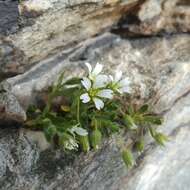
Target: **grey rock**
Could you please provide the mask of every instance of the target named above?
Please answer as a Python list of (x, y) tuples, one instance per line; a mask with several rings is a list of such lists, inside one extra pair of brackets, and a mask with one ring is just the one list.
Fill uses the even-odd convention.
[(26, 120), (26, 114), (25, 112), (18, 101), (14, 94), (12, 94), (10, 90), (11, 90), (11, 86), (10, 84), (6, 82), (2, 82), (1, 84), (0, 82), (0, 123), (1, 121), (0, 126), (5, 125), (5, 123), (18, 122), (22, 122)]
[(115, 32), (118, 33), (122, 30), (124, 32), (123, 36), (125, 36), (125, 37), (130, 35), (135, 36), (143, 35), (147, 36), (152, 35), (157, 35), (157, 34), (161, 35), (164, 33), (170, 34), (174, 33), (185, 33), (190, 31), (190, 13), (190, 8), (189, 3), (188, 1), (174, 0), (173, 1), (169, 0), (150, 0), (146, 1), (139, 1), (139, 4), (136, 5), (136, 8), (133, 8), (133, 11), (129, 12), (119, 23), (119, 29), (116, 29)]
[[(21, 27), (16, 33), (8, 35), (8, 37), (0, 39), (0, 63), (1, 67), (0, 72), (0, 80), (4, 79), (17, 74), (23, 73), (37, 63), (42, 60), (57, 54), (62, 51), (70, 48), (74, 48), (75, 46), (83, 41), (110, 29), (122, 16), (137, 0), (128, 1), (124, 4), (119, 4), (117, 0), (107, 0), (103, 1), (97, 0), (82, 0), (78, 1), (56, 0), (31, 0), (27, 1), (23, 1), (19, 5), (20, 15), (19, 19)], [(26, 16), (26, 11), (29, 16)]]
[[(119, 35), (115, 35), (108, 32), (122, 17), (121, 24), (123, 26), (131, 10), (135, 10), (130, 18), (135, 22), (127, 23), (127, 30), (136, 35), (150, 35), (159, 33), (163, 28), (166, 33), (189, 31), (189, 12), (188, 1), (165, 1), (163, 7), (161, 1), (124, 1), (120, 3), (116, 0), (96, 1), (83, 1), (47, 0), (48, 6), (42, 6), (44, 1), (34, 7), (30, 6), (34, 0), (25, 1), (19, 6), (27, 6), (27, 11), (43, 11), (37, 17), (33, 18), (34, 24), (24, 27), (17, 33), (9, 36), (9, 42), (3, 42), (1, 46), (2, 58), (0, 62), (11, 57), (16, 48), (22, 54), (16, 53), (18, 60), (23, 54), (26, 61), (24, 73), (6, 80), (12, 87), (4, 83), (0, 88), (0, 106), (4, 105), (0, 117), (21, 121), (25, 119), (23, 108), (27, 108), (30, 103), (35, 103), (36, 97), (56, 80), (60, 72), (65, 71), (65, 79), (74, 76), (81, 76), (85, 71), (84, 62), (90, 62), (93, 66), (97, 62), (104, 64), (106, 71), (113, 73), (118, 69), (122, 70), (124, 74), (128, 76), (132, 82), (132, 96), (137, 104), (146, 102), (151, 104), (155, 112), (164, 116), (164, 122), (159, 130), (168, 134), (170, 140), (164, 149), (156, 146), (150, 138), (146, 137), (146, 149), (142, 155), (137, 157), (137, 165), (130, 170), (126, 169), (121, 159), (119, 151), (114, 142), (114, 138), (107, 139), (99, 151), (86, 154), (67, 154), (59, 150), (54, 150), (46, 141), (42, 132), (13, 127), (9, 129), (6, 124), (0, 131), (0, 189), (5, 190), (87, 190), (128, 190), (189, 190), (190, 156), (189, 148), (190, 106), (189, 100), (190, 84), (190, 59), (189, 55), (190, 49), (190, 36), (186, 34), (157, 37), (126, 39), (121, 39)], [(181, 12), (185, 12), (185, 19), (177, 19)], [(81, 6), (75, 2), (83, 2)], [(180, 23), (182, 27), (175, 27)], [(125, 33), (122, 29), (119, 34)], [(146, 12), (151, 9), (156, 11)], [(177, 17), (172, 16), (176, 13)]]
[[(63, 52), (56, 56), (41, 62), (26, 73), (9, 80), (14, 86), (13, 90), (17, 97), (22, 98), (18, 88), (22, 89), (23, 95), (29, 93), (25, 97), (34, 96), (34, 92), (43, 90), (47, 85), (52, 83), (56, 76), (62, 69), (66, 71), (67, 76), (81, 74), (85, 71), (84, 62), (87, 61), (94, 64), (98, 61), (104, 64), (107, 71), (113, 72), (118, 69), (122, 69), (125, 74), (129, 76), (132, 82), (133, 92), (133, 96), (137, 102), (140, 95), (140, 101), (146, 101), (153, 105), (156, 112), (163, 115), (165, 120), (160, 130), (168, 135), (170, 140), (163, 149), (155, 145), (152, 140), (147, 137), (147, 143), (145, 152), (137, 158), (137, 166), (128, 171), (125, 167), (121, 159), (119, 151), (114, 143), (114, 139), (107, 140), (98, 152), (91, 152), (86, 155), (82, 154), (78, 155), (67, 155), (63, 152), (57, 150), (53, 150), (46, 142), (42, 133), (28, 130), (8, 129), (1, 130), (2, 135), (1, 139), (0, 158), (2, 160), (0, 181), (3, 186), (3, 190), (27, 189), (48, 190), (76, 189), (105, 190), (103, 189), (118, 190), (128, 189), (131, 190), (156, 190), (161, 188), (164, 190), (189, 190), (189, 184), (189, 144), (188, 140), (190, 135), (189, 129), (190, 125), (189, 80), (190, 71), (189, 67), (190, 59), (189, 54), (190, 46), (189, 35), (176, 35), (169, 37), (158, 37), (130, 40), (123, 40), (114, 35), (108, 33), (87, 41), (77, 47), (72, 51)], [(110, 43), (100, 43), (108, 40)], [(30, 83), (33, 78), (34, 82)], [(85, 60), (80, 59), (85, 57)]]
[(0, 34), (4, 34), (13, 33), (18, 29), (18, 18), (19, 16), (18, 3), (17, 1), (7, 0), (5, 1), (0, 1)]
[[(128, 7), (133, 6), (134, 0), (129, 3), (122, 5), (115, 4), (111, 6), (113, 2), (117, 2), (119, 0), (99, 1), (78, 1), (74, 4), (70, 1), (71, 5), (65, 6), (68, 1), (62, 0), (51, 1), (53, 0), (44, 1), (51, 7), (46, 10), (43, 10), (43, 5), (36, 3), (31, 3), (34, 1), (30, 0), (32, 1), (27, 1), (20, 5), (22, 11), (22, 6), (27, 7), (28, 10), (39, 9), (45, 12), (42, 15), (34, 19), (34, 23), (32, 26), (28, 26), (24, 27), (16, 34), (9, 36), (13, 42), (16, 47), (23, 51), (25, 55), (28, 60), (28, 64), (32, 65), (33, 64), (59, 52), (66, 49), (71, 48), (77, 44), (98, 34), (108, 29), (120, 19)], [(103, 6), (106, 4), (107, 1), (107, 6)]]
[(125, 37), (131, 36), (148, 35), (154, 35), (166, 33), (169, 34), (173, 33), (186, 32), (190, 32), (190, 24), (189, 7), (188, 2), (174, 1), (148, 0), (150, 1), (132, 0), (127, 0), (123, 1), (117, 0), (107, 0), (103, 1), (97, 0), (80, 0), (76, 1), (60, 0), (28, 0), (19, 4), (20, 16), (20, 21), (24, 23), (17, 32), (8, 36), (8, 42), (5, 40), (1, 40), (0, 44), (0, 54), (3, 53), (0, 56), (1, 67), (0, 72), (3, 79), (18, 74), (23, 73), (37, 63), (42, 60), (57, 54), (62, 51), (74, 48), (76, 45), (101, 33), (112, 30), (114, 33), (119, 34)]
[(1, 81), (9, 77), (14, 76), (18, 74), (23, 73), (26, 68), (26, 60), (24, 56), (24, 53), (13, 45), (13, 44), (10, 40), (10, 39), (0, 36), (0, 81)]

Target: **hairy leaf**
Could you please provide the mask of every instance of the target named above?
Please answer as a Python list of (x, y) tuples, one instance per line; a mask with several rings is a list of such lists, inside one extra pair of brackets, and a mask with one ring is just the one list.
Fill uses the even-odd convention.
[(48, 142), (52, 142), (54, 136), (57, 132), (56, 127), (52, 124), (48, 124), (50, 125), (44, 126), (44, 133), (46, 138)]
[(158, 125), (161, 125), (162, 124), (162, 120), (161, 117), (157, 116), (149, 115), (145, 116), (144, 117), (144, 121), (147, 123)]
[(161, 133), (156, 133), (156, 136), (155, 134), (154, 138), (159, 145), (164, 146), (165, 142), (169, 140), (167, 136)]
[(134, 122), (133, 118), (129, 115), (126, 114), (124, 117), (124, 122), (127, 128), (131, 129), (133, 127), (134, 123)]
[(142, 152), (144, 149), (144, 141), (141, 139), (139, 140), (135, 143), (135, 149), (140, 152)]
[(102, 136), (101, 132), (97, 129), (96, 129), (92, 131), (90, 135), (90, 139), (91, 143), (92, 146), (95, 150), (99, 148), (100, 144), (101, 144)]
[(150, 107), (146, 104), (143, 105), (143, 107), (142, 105), (138, 111), (138, 113), (141, 113), (139, 114), (147, 112), (149, 108)]
[(88, 136), (78, 136), (79, 142), (83, 151), (86, 152), (88, 152), (90, 149), (89, 141)]
[(122, 157), (124, 162), (127, 167), (128, 168), (132, 167), (134, 163), (134, 159), (132, 153), (129, 149), (126, 149), (122, 151)]

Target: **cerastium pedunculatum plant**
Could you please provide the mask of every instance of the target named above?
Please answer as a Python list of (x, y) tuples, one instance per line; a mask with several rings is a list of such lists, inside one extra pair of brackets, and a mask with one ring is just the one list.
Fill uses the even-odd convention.
[[(88, 74), (82, 78), (72, 78), (66, 81), (65, 82), (63, 73), (59, 78), (58, 81), (52, 86), (48, 95), (48, 99), (45, 108), (41, 109), (31, 106), (28, 111), (28, 120), (26, 125), (37, 129), (43, 130), (47, 141), (65, 150), (77, 150), (81, 149), (85, 152), (88, 152), (91, 148), (95, 150), (99, 148), (104, 137), (123, 131), (130, 137), (131, 141), (125, 144), (125, 141), (120, 138), (116, 140), (117, 145), (121, 148), (121, 153), (125, 164), (129, 167), (134, 164), (132, 150), (137, 150), (138, 152), (142, 152), (144, 148), (144, 136), (148, 131), (158, 144), (163, 145), (167, 138), (164, 134), (156, 131), (156, 125), (161, 125), (162, 121), (161, 117), (154, 114), (149, 111), (149, 106), (145, 104), (140, 107), (131, 105), (126, 101), (125, 94), (130, 94), (130, 82), (128, 78), (122, 78), (122, 72), (118, 70), (113, 78), (113, 76), (102, 73), (103, 66), (101, 64), (97, 63), (94, 69), (89, 63), (86, 63)], [(61, 98), (61, 103), (55, 110), (55, 100)], [(123, 135), (123, 139), (125, 139), (125, 135)]]

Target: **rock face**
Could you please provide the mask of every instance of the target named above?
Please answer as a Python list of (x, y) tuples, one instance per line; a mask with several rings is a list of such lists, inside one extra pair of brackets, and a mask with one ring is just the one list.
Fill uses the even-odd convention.
[[(165, 148), (158, 147), (147, 137), (146, 149), (142, 155), (138, 157), (136, 166), (132, 169), (127, 171), (121, 159), (119, 150), (114, 145), (114, 139), (107, 140), (99, 151), (86, 154), (74, 155), (69, 155), (59, 150), (53, 150), (45, 140), (41, 132), (32, 131), (15, 127), (9, 128), (5, 125), (0, 130), (0, 190), (7, 190), (85, 190), (160, 190), (189, 190), (190, 156), (189, 148), (190, 128), (190, 59), (189, 55), (190, 49), (190, 34), (165, 35), (154, 37), (137, 37), (139, 35), (154, 35), (160, 32), (160, 28), (155, 28), (155, 19), (167, 18), (163, 14), (171, 14), (164, 6), (183, 7), (183, 10), (189, 9), (187, 1), (153, 1), (124, 1), (120, 3), (112, 0), (102, 1), (83, 1), (47, 0), (45, 5), (41, 5), (46, 2), (41, 0), (41, 4), (35, 5), (36, 0), (29, 0), (20, 5), (20, 9), (23, 18), (31, 22), (16, 33), (8, 36), (2, 44), (9, 46), (19, 53), (12, 57), (12, 50), (3, 48), (2, 52), (11, 52), (1, 57), (1, 63), (5, 59), (18, 61), (19, 65), (23, 67), (23, 74), (7, 79), (12, 88), (3, 85), (0, 89), (0, 106), (4, 94), (14, 96), (13, 103), (7, 97), (6, 101), (10, 108), (14, 105), (18, 108), (17, 100), (21, 103), (22, 107), (26, 108), (30, 102), (35, 102), (37, 94), (44, 90), (55, 81), (59, 73), (64, 69), (67, 77), (82, 75), (85, 70), (84, 63), (89, 61), (93, 64), (100, 62), (105, 65), (105, 69), (111, 72), (120, 69), (132, 80), (132, 95), (136, 101), (149, 102), (156, 112), (164, 116), (164, 122), (160, 129), (169, 135), (170, 139)], [(162, 28), (167, 32), (183, 31), (183, 27), (177, 28), (172, 25), (163, 25)], [(20, 113), (23, 120), (26, 113), (21, 109), (15, 113)], [(183, 20), (185, 29), (189, 27), (188, 20)], [(144, 23), (150, 23), (147, 28), (141, 30)], [(136, 38), (128, 38), (132, 33)], [(167, 15), (168, 19), (173, 18)], [(167, 30), (167, 26), (172, 30)], [(109, 32), (113, 30), (115, 34)], [(188, 19), (188, 10), (186, 13)], [(174, 7), (171, 11), (175, 11)], [(15, 56), (19, 54), (23, 56)]]
[[(65, 50), (73, 49), (78, 44), (103, 32), (111, 30), (115, 33), (125, 37), (132, 36), (139, 36), (144, 35), (146, 36), (167, 33), (189, 32), (190, 8), (188, 1), (182, 0), (167, 1), (157, 0), (127, 0), (123, 1), (117, 0), (77, 0), (79, 1), (73, 0), (31, 0), (27, 1), (23, 1), (19, 6), (20, 13), (19, 20), (19, 30), (6, 38), (14, 49), (14, 51), (8, 56), (21, 57), (23, 58), (17, 59), (17, 62), (12, 61), (9, 65), (16, 65), (14, 68), (14, 74), (24, 73), (28, 68), (40, 61)], [(1, 70), (7, 72), (5, 64)], [(2, 17), (2, 22), (6, 22), (6, 18)], [(1, 61), (6, 63), (6, 57)], [(16, 15), (19, 12), (14, 11)], [(26, 65), (22, 62), (27, 63)]]
[(161, 35), (166, 33), (169, 34), (181, 32), (185, 33), (190, 31), (190, 5), (188, 0), (181, 1), (181, 0), (149, 0), (145, 1), (141, 1), (144, 3), (139, 3), (128, 12), (122, 19), (120, 24), (113, 30), (117, 33), (122, 33), (123, 36), (139, 36)]
[(2, 37), (1, 39), (0, 37), (0, 81), (5, 78), (7, 78), (24, 72), (25, 69), (23, 68), (27, 67), (24, 58), (23, 52), (14, 46), (11, 41)]
[[(97, 61), (101, 61), (107, 69), (113, 71), (119, 68), (129, 75), (134, 85), (134, 92), (139, 92), (139, 96), (143, 99), (147, 99), (155, 106), (155, 110), (164, 116), (165, 120), (161, 130), (168, 134), (170, 139), (165, 148), (158, 147), (151, 143), (147, 145), (146, 150), (143, 154), (137, 161), (137, 165), (134, 169), (127, 171), (120, 157), (119, 150), (115, 147), (112, 140), (104, 145), (100, 151), (96, 153), (89, 153), (88, 155), (70, 156), (58, 151), (50, 150), (44, 142), (42, 134), (38, 132), (31, 132), (28, 130), (7, 129), (1, 130), (2, 136), (0, 153), (2, 151), (1, 182), (3, 189), (82, 189), (90, 189), (94, 190), (101, 189), (127, 189), (132, 190), (139, 189), (143, 190), (152, 189), (164, 189), (189, 190), (189, 158), (188, 141), (190, 134), (189, 128), (190, 124), (189, 115), (190, 111), (189, 96), (190, 73), (189, 62), (190, 39), (188, 35), (178, 35), (167, 38), (163, 37), (159, 37), (131, 40), (123, 40), (114, 35), (108, 34), (104, 34), (104, 36), (97, 38), (102, 40), (109, 36), (109, 43), (97, 47), (96, 42), (88, 47), (88, 51), (82, 51), (69, 61), (60, 59), (63, 67), (68, 72), (77, 66), (77, 72), (81, 71), (85, 61), (80, 61), (80, 57), (85, 55), (87, 61), (94, 63)], [(21, 89), (30, 84), (24, 79), (25, 75), (21, 75), (13, 80), (18, 82), (15, 85), (15, 90), (19, 84)], [(29, 74), (28, 81), (32, 81), (32, 77), (39, 81), (43, 79)], [(43, 70), (38, 69), (39, 72), (43, 78)], [(11, 139), (17, 143), (12, 143), (7, 139)], [(12, 153), (15, 149), (16, 153)]]
[(0, 34), (3, 33), (3, 34), (12, 33), (16, 31), (18, 27), (18, 20), (19, 14), (18, 3), (19, 2), (10, 0), (6, 0), (4, 1), (0, 1)]
[(0, 126), (4, 125), (2, 123), (3, 122), (7, 122), (11, 123), (13, 121), (20, 122), (22, 123), (25, 119), (26, 121), (26, 116), (25, 112), (18, 101), (14, 94), (11, 93), (11, 87), (9, 83), (5, 82), (4, 82), (0, 84), (0, 120), (1, 122)]

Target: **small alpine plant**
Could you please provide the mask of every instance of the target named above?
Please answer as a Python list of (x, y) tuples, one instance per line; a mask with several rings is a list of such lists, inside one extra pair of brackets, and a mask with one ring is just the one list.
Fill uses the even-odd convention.
[[(162, 118), (149, 110), (149, 106), (146, 104), (139, 106), (133, 105), (128, 97), (131, 92), (131, 83), (128, 77), (123, 77), (121, 71), (116, 71), (114, 76), (103, 73), (103, 65), (97, 63), (93, 69), (89, 63), (85, 63), (88, 72), (84, 77), (80, 78), (75, 77), (65, 81), (63, 72), (60, 76), (58, 80), (50, 89), (45, 107), (37, 107), (34, 105), (30, 106), (28, 110), (28, 120), (26, 123), (27, 126), (33, 129), (43, 130), (47, 141), (55, 147), (58, 147), (66, 151), (80, 151), (87, 152), (92, 149), (96, 150), (100, 148), (102, 140), (110, 136), (115, 137), (117, 145), (121, 151), (121, 155), (127, 167), (131, 167), (135, 162), (133, 156), (134, 152), (142, 152), (144, 149), (144, 137), (148, 132), (158, 144), (163, 146), (168, 139), (165, 135), (157, 131), (157, 126), (162, 124)], [(125, 143), (126, 136), (130, 139), (130, 143)]]

